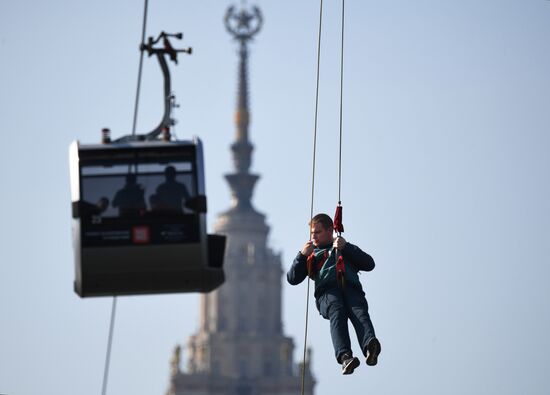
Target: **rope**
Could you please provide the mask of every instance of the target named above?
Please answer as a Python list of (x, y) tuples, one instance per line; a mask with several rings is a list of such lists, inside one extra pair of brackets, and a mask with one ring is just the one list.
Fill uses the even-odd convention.
[(108, 341), (106, 357), (104, 372), (102, 390), (102, 395), (105, 395), (107, 390), (108, 374), (109, 374), (110, 358), (113, 337), (114, 327), (116, 312), (116, 303), (117, 299), (116, 296), (113, 299), (111, 314), (110, 328), (109, 331)]
[[(136, 132), (137, 118), (139, 103), (140, 90), (142, 74), (144, 52), (143, 47), (145, 43), (146, 27), (148, 8), (148, 0), (144, 0), (144, 9), (142, 25), (142, 31), (140, 51), (140, 58), (138, 72), (138, 76), (136, 93), (134, 111), (133, 120), (132, 135), (135, 135)], [(113, 299), (109, 332), (103, 380), (102, 389), (102, 395), (106, 395), (107, 389), (112, 344), (116, 314), (116, 303), (117, 299), (115, 295)]]
[[(315, 111), (314, 118), (313, 148), (312, 161), (312, 178), (311, 193), (310, 216), (310, 224), (313, 217), (314, 196), (315, 186), (316, 151), (318, 116), (320, 69), (321, 39), (322, 25), (323, 0), (320, 0), (319, 19), (318, 35), (317, 56), (316, 85)], [(308, 275), (307, 280), (306, 303), (304, 338), (303, 359), (301, 375), (301, 395), (304, 395), (305, 387), (305, 378), (307, 351), (308, 320), (309, 310), (310, 279)], [(310, 236), (310, 229), (308, 229), (308, 240)]]
[[(323, 5), (323, 0), (320, 0), (319, 22), (318, 35), (317, 58), (316, 89), (314, 125), (313, 142), (312, 169), (311, 203), (310, 208), (310, 224), (313, 217), (314, 196), (315, 186), (316, 151), (317, 139), (318, 111), (319, 93), (321, 42)], [(340, 66), (340, 97), (339, 120), (339, 149), (338, 180), (338, 205), (342, 204), (341, 203), (342, 158), (343, 114), (343, 80), (344, 74), (343, 70), (344, 62), (344, 42), (345, 20), (345, 0), (342, 0), (341, 21), (341, 43)], [(304, 340), (303, 359), (301, 377), (301, 395), (304, 395), (305, 387), (305, 377), (307, 350), (308, 322), (309, 308), (310, 279), (308, 275), (307, 284), (305, 321)]]
[(148, 0), (144, 0), (144, 10), (142, 26), (142, 36), (140, 50), (140, 58), (138, 72), (138, 76), (136, 93), (134, 111), (133, 121), (132, 134), (134, 136), (136, 132), (137, 118), (139, 102), (140, 91), (142, 72), (143, 61), (144, 53), (143, 46), (145, 45), (146, 25), (148, 6)]
[(345, 0), (342, 0), (341, 23), (341, 45), (340, 68), (340, 103), (339, 126), (339, 165), (338, 188), (338, 205), (342, 204), (341, 203), (341, 194), (342, 162), (342, 135), (343, 127), (342, 129), (343, 117), (343, 86), (344, 68), (343, 70), (344, 62), (344, 39), (345, 7)]

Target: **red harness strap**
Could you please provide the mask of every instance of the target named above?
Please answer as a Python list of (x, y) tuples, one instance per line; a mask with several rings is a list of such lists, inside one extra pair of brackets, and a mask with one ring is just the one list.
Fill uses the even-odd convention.
[[(325, 249), (322, 259), (316, 259), (316, 255), (313, 253), (310, 254), (307, 259), (307, 269), (309, 277), (314, 280), (315, 276), (326, 262), (329, 255)], [(337, 282), (342, 288), (345, 284), (345, 266), (343, 257), (340, 254), (336, 262), (336, 268)]]
[(343, 255), (339, 255), (336, 264), (336, 269), (337, 281), (340, 286), (343, 287), (345, 286), (345, 267), (344, 260), (342, 256)]
[(316, 257), (314, 253), (312, 253), (308, 256), (307, 260), (307, 264), (308, 276), (312, 279), (314, 279), (316, 274), (322, 267), (326, 261), (328, 257), (328, 253), (325, 249), (323, 256), (323, 259), (319, 259), (317, 260), (315, 259)]
[[(334, 217), (333, 227), (336, 232), (340, 235), (340, 233), (344, 232), (343, 219), (343, 208), (339, 200)], [(336, 267), (337, 281), (340, 286), (344, 287), (345, 283), (345, 266), (343, 258), (340, 252), (336, 263)]]

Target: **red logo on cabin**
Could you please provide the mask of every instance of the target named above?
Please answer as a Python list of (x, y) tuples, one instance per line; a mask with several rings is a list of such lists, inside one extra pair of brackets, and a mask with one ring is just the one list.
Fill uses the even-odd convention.
[(145, 226), (134, 226), (132, 229), (132, 242), (135, 244), (148, 244), (150, 241), (150, 231), (149, 227)]

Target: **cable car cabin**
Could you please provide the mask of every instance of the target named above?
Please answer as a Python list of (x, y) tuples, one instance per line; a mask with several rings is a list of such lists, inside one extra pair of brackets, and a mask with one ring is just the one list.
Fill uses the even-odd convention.
[(193, 141), (160, 141), (130, 142), (90, 145), (80, 145), (77, 140), (70, 145), (70, 165), (75, 266), (75, 292), (82, 297), (93, 296), (188, 292), (209, 292), (224, 283), (223, 262), (225, 236), (206, 234), (206, 204), (202, 144), (197, 137)]

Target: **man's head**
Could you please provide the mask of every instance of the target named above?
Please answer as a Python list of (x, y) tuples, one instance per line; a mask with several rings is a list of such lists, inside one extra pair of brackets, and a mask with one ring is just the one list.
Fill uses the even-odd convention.
[(132, 185), (136, 184), (137, 177), (135, 173), (128, 173), (126, 176), (126, 182), (128, 185)]
[(310, 223), (311, 239), (315, 246), (322, 246), (333, 243), (333, 222), (330, 216), (321, 213), (316, 215), (311, 219)]
[(174, 166), (167, 166), (164, 171), (165, 177), (167, 181), (174, 181), (176, 177), (176, 170)]

